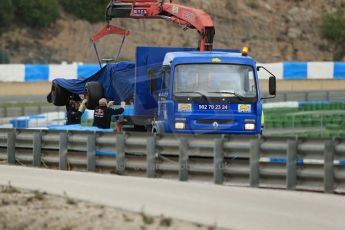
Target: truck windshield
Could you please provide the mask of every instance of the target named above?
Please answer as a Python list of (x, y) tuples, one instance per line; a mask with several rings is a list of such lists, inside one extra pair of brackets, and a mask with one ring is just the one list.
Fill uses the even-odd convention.
[(175, 68), (174, 79), (174, 95), (177, 96), (192, 96), (190, 95), (200, 96), (201, 93), (203, 97), (235, 97), (239, 99), (248, 98), (256, 98), (257, 92), (253, 68), (251, 66), (227, 64), (189, 64), (187, 65), (179, 65)]

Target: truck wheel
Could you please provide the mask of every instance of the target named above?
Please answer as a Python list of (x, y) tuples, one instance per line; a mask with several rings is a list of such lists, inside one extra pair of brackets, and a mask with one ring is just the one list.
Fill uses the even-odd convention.
[(87, 84), (86, 82), (84, 96), (87, 100), (87, 104), (86, 105), (87, 109), (92, 110), (93, 110), (99, 105), (99, 101), (102, 97), (103, 99), (103, 89), (102, 85), (98, 82), (88, 82)]
[(51, 91), (51, 96), (50, 101), (56, 106), (65, 106), (67, 104), (69, 93), (67, 90), (60, 86), (53, 83)]

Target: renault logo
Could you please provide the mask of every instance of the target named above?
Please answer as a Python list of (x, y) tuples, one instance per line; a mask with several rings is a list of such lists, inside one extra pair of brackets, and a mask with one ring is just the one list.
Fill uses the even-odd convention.
[(216, 122), (213, 123), (213, 128), (216, 129), (220, 128), (219, 127), (219, 124)]

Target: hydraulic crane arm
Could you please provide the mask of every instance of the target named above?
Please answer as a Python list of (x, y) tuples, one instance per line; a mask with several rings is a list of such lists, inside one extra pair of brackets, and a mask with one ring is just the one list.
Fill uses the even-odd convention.
[(164, 0), (112, 0), (107, 7), (106, 14), (106, 19), (109, 21), (114, 18), (155, 19), (164, 19), (172, 21), (172, 22), (185, 27), (195, 29), (199, 32), (200, 36), (198, 47), (200, 51), (211, 51), (213, 47), (213, 40), (215, 33), (214, 23), (208, 14), (201, 10), (172, 3), (172, 1), (167, 2)]

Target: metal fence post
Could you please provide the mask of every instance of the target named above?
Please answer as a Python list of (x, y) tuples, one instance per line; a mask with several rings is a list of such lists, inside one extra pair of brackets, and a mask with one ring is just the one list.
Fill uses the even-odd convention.
[(62, 170), (67, 170), (68, 168), (67, 156), (68, 148), (68, 134), (66, 133), (62, 133), (60, 134), (59, 147), (59, 169)]
[(148, 178), (155, 178), (156, 176), (156, 142), (154, 137), (148, 137), (147, 140), (146, 154), (147, 154), (146, 158), (147, 164), (147, 169), (146, 174)]
[(297, 167), (296, 163), (297, 159), (297, 141), (295, 140), (288, 140), (287, 145), (287, 170), (286, 185), (288, 190), (296, 190), (297, 178)]
[(324, 192), (327, 193), (333, 193), (334, 187), (334, 158), (335, 148), (335, 144), (333, 140), (332, 140), (325, 142), (324, 155)]
[(41, 165), (41, 153), (42, 133), (40, 132), (35, 132), (33, 138), (33, 160), (32, 165), (35, 167), (40, 167)]
[(260, 150), (260, 141), (259, 139), (255, 139), (250, 141), (250, 186), (253, 187), (258, 187), (259, 185), (259, 173), (260, 175), (259, 168)]
[(8, 164), (13, 165), (17, 164), (16, 163), (15, 151), (16, 135), (16, 130), (14, 130), (8, 133), (7, 144), (7, 160)]
[(87, 171), (91, 172), (95, 172), (96, 170), (96, 134), (94, 133), (95, 134), (90, 134), (87, 139)]
[(326, 91), (326, 101), (330, 101), (330, 91)]
[(117, 151), (116, 160), (116, 170), (117, 174), (122, 175), (126, 174), (125, 173), (125, 135), (123, 134), (117, 134), (116, 137), (116, 153)]
[(214, 142), (214, 183), (217, 184), (223, 184), (224, 180), (224, 174), (223, 176), (224, 167), (224, 163), (223, 144), (223, 139), (216, 139)]
[(180, 138), (179, 155), (179, 180), (182, 181), (188, 181), (189, 175), (188, 176), (189, 166), (188, 144), (188, 139), (182, 138), (181, 140)]

